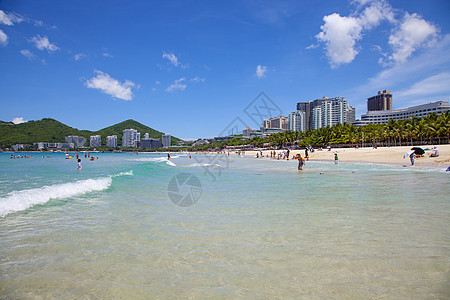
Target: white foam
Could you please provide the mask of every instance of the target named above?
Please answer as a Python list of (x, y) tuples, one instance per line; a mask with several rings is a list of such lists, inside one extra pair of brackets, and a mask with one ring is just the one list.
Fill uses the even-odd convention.
[(177, 165), (169, 160), (167, 160), (166, 163), (171, 166), (175, 166)]
[(51, 185), (52, 186), (44, 186), (39, 188), (17, 191), (13, 191), (7, 194), (5, 198), (0, 198), (0, 217), (3, 217), (10, 213), (25, 210), (37, 204), (44, 204), (51, 199), (61, 199), (87, 193), (89, 192), (105, 190), (109, 188), (112, 182), (112, 178), (114, 177), (126, 175), (133, 175), (132, 170), (127, 172), (122, 172), (116, 175), (101, 178), (82, 180), (75, 182)]
[(176, 164), (172, 162), (165, 157), (156, 157), (152, 158), (143, 158), (133, 159), (134, 161), (151, 162), (166, 162), (166, 164), (172, 166), (176, 166)]
[(196, 163), (188, 165), (185, 167), (209, 167), (209, 166), (221, 168), (222, 166), (220, 164), (216, 164), (202, 163)]

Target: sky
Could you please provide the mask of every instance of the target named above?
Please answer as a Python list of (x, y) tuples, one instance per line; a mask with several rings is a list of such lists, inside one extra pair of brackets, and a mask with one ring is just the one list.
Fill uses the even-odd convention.
[(133, 119), (155, 129), (185, 139), (209, 138), (240, 130), (247, 126), (258, 129), (263, 118), (289, 114), (296, 109), (296, 103), (328, 97), (344, 97), (350, 105), (356, 107), (356, 116), (366, 113), (367, 99), (381, 90), (390, 89), (393, 94), (393, 108), (398, 109), (438, 101), (450, 101), (450, 0), (328, 0), (258, 1), (254, 0), (228, 1), (125, 1), (120, 0), (102, 1), (40, 1), (2, 0), (0, 7), (0, 120), (18, 123), (45, 118), (53, 118), (75, 128), (95, 131), (128, 119)]

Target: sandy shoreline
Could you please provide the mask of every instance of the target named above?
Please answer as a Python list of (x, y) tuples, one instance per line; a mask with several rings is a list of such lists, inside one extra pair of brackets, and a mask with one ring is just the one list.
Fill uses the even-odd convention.
[[(412, 148), (411, 146), (403, 146), (399, 147), (379, 147), (375, 149), (371, 147), (357, 148), (332, 148), (330, 152), (326, 149), (319, 151), (316, 148), (313, 153), (309, 152), (310, 161), (334, 161), (334, 153), (337, 152), (340, 162), (350, 162), (371, 163), (395, 165), (410, 165), (409, 158), (403, 158), (404, 154)], [(440, 153), (439, 157), (430, 158), (429, 155), (434, 151), (425, 151), (424, 157), (419, 157), (415, 159), (415, 164), (417, 167), (438, 168), (448, 168), (450, 165), (450, 144), (437, 146)], [(298, 153), (299, 153), (304, 157), (306, 152), (303, 150), (290, 150), (290, 159)], [(255, 156), (258, 151), (252, 150), (254, 151), (245, 151), (245, 156)], [(268, 156), (270, 157), (270, 150), (263, 150), (264, 159)], [(433, 149), (433, 146), (426, 145), (418, 147)], [(276, 150), (277, 154), (285, 150)]]

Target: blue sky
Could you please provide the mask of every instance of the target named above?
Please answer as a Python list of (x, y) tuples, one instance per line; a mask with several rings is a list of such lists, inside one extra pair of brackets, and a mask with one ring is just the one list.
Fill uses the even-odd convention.
[(345, 97), (351, 106), (355, 106), (357, 117), (366, 112), (366, 99), (381, 90), (392, 89), (395, 109), (441, 100), (450, 101), (450, 0), (383, 1), (377, 0), (252, 1), (33, 1), (5, 0), (0, 2), (0, 120), (18, 122), (51, 117), (78, 129), (96, 130), (132, 118), (153, 128), (183, 138), (204, 138), (216, 136), (237, 119), (254, 128), (260, 126), (243, 111), (263, 91), (285, 116), (294, 110), (297, 102), (329, 97)]

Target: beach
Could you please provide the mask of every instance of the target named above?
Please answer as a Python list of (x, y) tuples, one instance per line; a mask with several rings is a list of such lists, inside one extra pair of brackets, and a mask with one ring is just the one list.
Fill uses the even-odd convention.
[[(313, 153), (309, 152), (310, 160), (313, 161), (334, 161), (334, 153), (338, 153), (339, 162), (353, 162), (398, 165), (410, 165), (409, 158), (403, 158), (404, 154), (410, 150), (413, 146), (403, 146), (399, 147), (377, 147), (376, 149), (372, 147), (356, 148), (331, 148), (330, 152), (326, 148), (321, 151), (315, 150)], [(427, 145), (417, 146), (426, 149), (432, 149), (430, 151), (425, 151), (424, 157), (415, 157), (415, 167), (436, 168), (446, 168), (450, 166), (450, 145), (436, 145), (438, 147), (440, 153), (439, 157), (429, 157), (429, 155), (435, 151), (431, 151), (435, 145)], [(304, 150), (290, 150), (290, 159), (300, 153), (304, 158), (306, 152)], [(254, 157), (258, 151), (245, 151), (245, 155), (248, 156)], [(264, 150), (262, 154), (266, 157), (271, 155), (269, 150)], [(276, 150), (277, 154), (285, 150)]]
[[(62, 152), (44, 156), (34, 154), (29, 159), (9, 159), (10, 153), (0, 153), (0, 254), (0, 294), (5, 298), (91, 298), (176, 299), (180, 298), (205, 299), (245, 298), (258, 299), (278, 298), (337, 299), (394, 299), (429, 298), (444, 299), (449, 297), (448, 272), (450, 267), (449, 174), (439, 167), (409, 167), (409, 160), (402, 158), (406, 149), (338, 149), (341, 163), (333, 164), (333, 151), (315, 152), (302, 171), (297, 171), (297, 160), (254, 159), (248, 150), (245, 158), (237, 155), (192, 154), (172, 153), (170, 162), (164, 153), (98, 153), (99, 160), (91, 161), (82, 158), (82, 171), (74, 170), (77, 165), (76, 159), (66, 159)], [(172, 195), (193, 196), (189, 205), (180, 205)], [(401, 164), (378, 161), (380, 153), (392, 157)], [(440, 146), (441, 158), (445, 157), (446, 147)], [(182, 180), (196, 178), (193, 182)]]

